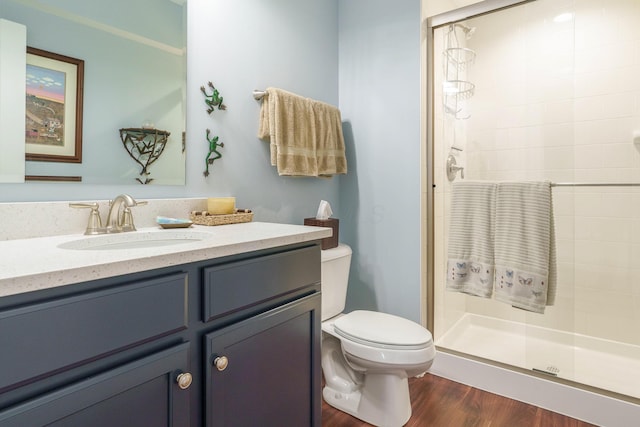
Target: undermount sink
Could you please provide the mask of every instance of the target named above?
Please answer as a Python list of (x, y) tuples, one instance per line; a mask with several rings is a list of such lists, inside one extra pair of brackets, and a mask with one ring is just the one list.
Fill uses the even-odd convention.
[(147, 232), (140, 231), (132, 232), (86, 237), (62, 243), (57, 246), (61, 249), (78, 250), (115, 250), (130, 249), (149, 248), (192, 243), (208, 239), (213, 236), (208, 233), (183, 231), (161, 231)]

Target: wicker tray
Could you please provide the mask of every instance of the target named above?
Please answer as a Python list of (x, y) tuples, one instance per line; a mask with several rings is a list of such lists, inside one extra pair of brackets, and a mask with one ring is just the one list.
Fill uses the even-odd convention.
[(219, 214), (217, 215), (209, 214), (205, 211), (195, 211), (190, 213), (190, 219), (194, 224), (212, 226), (240, 223), (251, 222), (253, 218), (253, 212), (237, 212), (233, 214)]

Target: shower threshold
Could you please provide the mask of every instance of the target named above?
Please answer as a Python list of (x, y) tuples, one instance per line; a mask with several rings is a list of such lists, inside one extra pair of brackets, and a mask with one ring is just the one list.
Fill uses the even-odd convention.
[(585, 385), (640, 399), (640, 346), (577, 334), (474, 314), (467, 313), (436, 342), (437, 346), (462, 353), (580, 383)]

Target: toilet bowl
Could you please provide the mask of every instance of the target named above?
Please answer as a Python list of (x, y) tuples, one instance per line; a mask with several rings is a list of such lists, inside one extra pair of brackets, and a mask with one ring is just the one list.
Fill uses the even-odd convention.
[(351, 248), (341, 243), (337, 248), (322, 251), (322, 367), (326, 385), (323, 390), (323, 399), (332, 406), (373, 425), (394, 427), (404, 425), (412, 415), (408, 383), (408, 378), (422, 374), (429, 369), (436, 354), (431, 333), (415, 322), (390, 314), (361, 310), (354, 311), (347, 314), (342, 313), (345, 303), (351, 255)]

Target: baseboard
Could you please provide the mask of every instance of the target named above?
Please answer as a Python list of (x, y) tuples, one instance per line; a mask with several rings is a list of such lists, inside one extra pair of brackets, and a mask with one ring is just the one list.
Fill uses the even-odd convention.
[(640, 418), (640, 405), (545, 379), (447, 353), (438, 352), (429, 373), (503, 396), (540, 407), (600, 426), (613, 427), (626, 427), (636, 424)]

